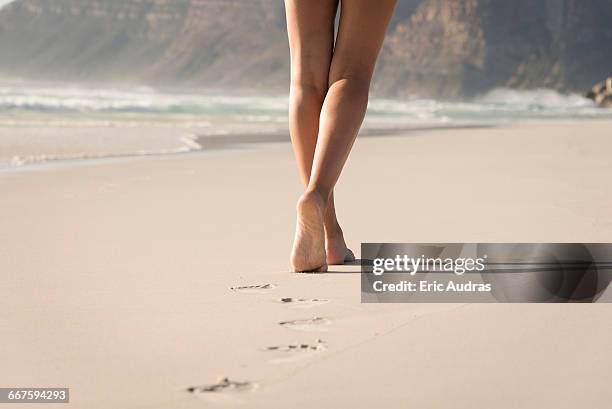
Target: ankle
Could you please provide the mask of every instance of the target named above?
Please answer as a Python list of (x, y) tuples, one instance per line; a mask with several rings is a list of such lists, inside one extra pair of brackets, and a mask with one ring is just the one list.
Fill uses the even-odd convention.
[(298, 208), (304, 206), (315, 206), (321, 209), (324, 215), (325, 214), (327, 207), (328, 200), (320, 191), (316, 190), (306, 190), (298, 200)]
[(298, 199), (296, 207), (298, 215), (303, 222), (308, 222), (311, 227), (315, 225), (312, 223), (316, 224), (323, 234), (324, 228), (324, 217), (326, 209), (326, 201), (316, 193), (306, 192)]

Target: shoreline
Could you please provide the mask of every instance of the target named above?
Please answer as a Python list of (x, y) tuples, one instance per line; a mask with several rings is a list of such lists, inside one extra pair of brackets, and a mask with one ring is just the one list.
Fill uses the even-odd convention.
[[(116, 152), (99, 152), (67, 154), (40, 154), (23, 156), (15, 155), (10, 163), (0, 164), (0, 172), (10, 170), (29, 168), (36, 166), (51, 166), (58, 164), (107, 161), (128, 160), (142, 158), (156, 158), (205, 153), (236, 149), (251, 148), (262, 145), (274, 143), (290, 143), (289, 131), (222, 134), (207, 134), (200, 132), (195, 133), (190, 131), (180, 137), (173, 132), (169, 134), (174, 136), (174, 140), (180, 142), (182, 146), (161, 150), (120, 151)], [(491, 125), (474, 124), (472, 125), (440, 125), (407, 127), (367, 128), (361, 131), (358, 138), (366, 138), (382, 136), (398, 136), (403, 137), (415, 133), (437, 131), (465, 129), (477, 129), (495, 127)], [(147, 132), (148, 128), (118, 127), (96, 127), (97, 134), (120, 131), (132, 133), (142, 133)], [(53, 132), (60, 134), (66, 129), (73, 133), (85, 128), (50, 128)], [(12, 128), (0, 128), (0, 132), (5, 131)]]
[[(183, 146), (166, 149), (162, 151), (142, 151), (85, 153), (62, 155), (49, 155), (39, 154), (40, 158), (26, 156), (21, 159), (23, 163), (14, 164), (6, 163), (0, 164), (0, 172), (17, 172), (21, 170), (50, 169), (57, 165), (64, 165), (93, 164), (128, 160), (153, 159), (178, 156), (207, 154), (220, 151), (243, 149), (251, 149), (267, 144), (286, 143), (290, 142), (288, 131), (240, 133), (222, 135), (187, 132), (181, 137), (172, 132), (173, 139), (181, 142)], [(361, 129), (357, 140), (379, 137), (398, 137), (402, 138), (438, 132), (487, 129), (505, 129), (524, 126), (540, 126), (568, 124), (568, 125), (612, 122), (607, 119), (581, 119), (577, 120), (528, 121), (499, 124), (481, 124), (421, 125), (405, 127), (373, 127)], [(147, 132), (147, 128), (134, 128), (130, 127), (120, 128), (101, 128), (96, 128), (100, 133), (115, 132), (119, 129), (133, 133)], [(61, 133), (64, 128), (56, 128), (57, 132)], [(72, 129), (67, 128), (73, 132), (81, 128)], [(5, 131), (12, 128), (3, 128)]]

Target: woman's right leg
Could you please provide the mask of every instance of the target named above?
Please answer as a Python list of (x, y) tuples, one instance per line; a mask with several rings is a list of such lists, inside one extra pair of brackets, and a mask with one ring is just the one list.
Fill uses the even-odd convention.
[[(334, 23), (339, 0), (285, 0), (291, 57), (291, 79), (289, 121), (291, 138), (300, 176), (305, 188), (308, 184), (319, 130), (319, 119), (323, 102), (327, 93), (329, 74), (334, 44)], [(324, 215), (324, 230), (326, 259), (328, 263), (338, 264), (354, 258), (346, 246), (342, 231), (336, 217), (333, 192)], [(318, 254), (314, 258), (321, 258)]]
[(337, 40), (329, 75), (329, 87), (322, 110), (317, 145), (307, 192), (313, 192), (322, 196), (326, 202), (330, 196), (343, 168), (366, 112), (370, 84), (376, 61), (386, 33), (387, 28), (397, 0), (342, 0), (342, 6)]

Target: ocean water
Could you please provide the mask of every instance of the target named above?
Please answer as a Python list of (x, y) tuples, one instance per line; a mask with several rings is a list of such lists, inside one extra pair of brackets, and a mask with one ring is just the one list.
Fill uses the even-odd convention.
[[(54, 160), (185, 152), (203, 148), (196, 141), (198, 135), (213, 135), (287, 133), (288, 95), (238, 95), (208, 92), (196, 93), (164, 93), (145, 88), (118, 89), (38, 86), (23, 84), (0, 85), (0, 165), (17, 165)], [(599, 109), (589, 100), (579, 95), (564, 95), (551, 90), (520, 91), (505, 89), (498, 89), (468, 102), (447, 102), (430, 99), (395, 100), (374, 98), (370, 102), (364, 128), (374, 129), (491, 125), (530, 121), (597, 119), (612, 119), (612, 110)]]
[[(257, 96), (231, 95), (216, 93), (173, 94), (156, 92), (146, 88), (134, 88), (129, 90), (92, 88), (0, 86), (0, 126), (28, 125), (55, 126), (128, 125), (179, 126), (186, 127), (207, 126), (212, 122), (218, 123), (222, 120), (250, 122), (270, 122), (285, 123), (287, 114), (288, 100), (287, 95), (275, 96)], [(520, 91), (507, 89), (498, 89), (468, 102), (446, 102), (429, 99), (396, 100), (384, 99), (371, 99), (367, 118), (373, 122), (385, 122), (391, 124), (443, 124), (494, 123), (533, 120), (611, 118), (612, 112), (598, 108), (589, 100), (577, 94), (564, 95), (551, 90)]]

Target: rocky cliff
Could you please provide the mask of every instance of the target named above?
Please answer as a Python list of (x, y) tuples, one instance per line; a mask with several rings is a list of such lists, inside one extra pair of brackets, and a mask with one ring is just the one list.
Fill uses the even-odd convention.
[[(250, 87), (279, 90), (286, 88), (288, 77), (288, 57), (283, 6), (280, 0), (18, 0), (0, 10), (0, 75), (71, 81), (134, 82), (165, 86)], [(375, 92), (387, 95), (413, 95), (454, 97), (469, 96), (499, 86), (524, 88), (547, 87), (563, 90), (583, 90), (610, 74), (612, 67), (612, 0), (400, 0), (380, 61), (375, 82)]]
[(452, 97), (471, 95), (496, 87), (530, 88), (545, 87), (564, 91), (588, 89), (595, 82), (609, 75), (612, 67), (612, 0), (426, 0), (408, 20), (399, 24), (389, 36), (381, 65), (379, 87), (386, 93), (437, 95)]

